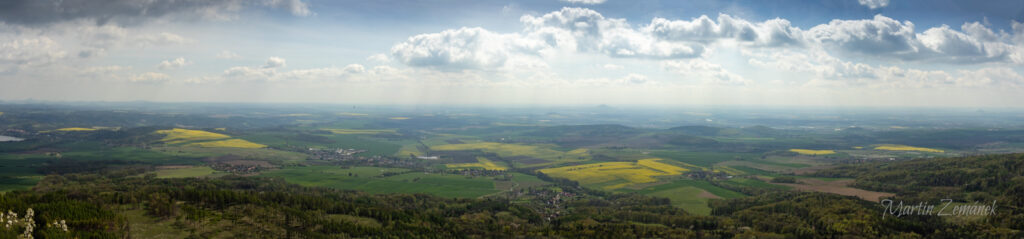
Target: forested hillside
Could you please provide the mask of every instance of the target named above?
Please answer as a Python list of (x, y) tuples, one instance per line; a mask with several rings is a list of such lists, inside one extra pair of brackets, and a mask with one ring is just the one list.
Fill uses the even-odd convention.
[[(484, 238), (514, 236), (561, 237), (592, 237), (725, 238), (755, 236), (759, 238), (795, 238), (830, 237), (872, 238), (886, 237), (901, 238), (921, 236), (935, 238), (1019, 237), (1021, 225), (1021, 154), (869, 164), (836, 168), (818, 173), (822, 175), (857, 177), (857, 185), (897, 190), (899, 200), (937, 200), (949, 193), (958, 200), (998, 200), (1000, 207), (996, 216), (958, 220), (933, 216), (883, 217), (883, 208), (877, 203), (835, 194), (764, 190), (750, 197), (711, 201), (712, 216), (695, 216), (671, 205), (667, 199), (634, 194), (608, 193), (571, 186), (569, 181), (554, 180), (570, 193), (586, 195), (567, 202), (566, 213), (549, 220), (528, 203), (505, 200), (501, 198), (453, 199), (420, 194), (396, 194), (372, 195), (361, 192), (294, 186), (272, 178), (227, 176), (216, 179), (156, 179), (153, 175), (133, 176), (139, 169), (127, 168), (100, 173), (48, 176), (32, 190), (8, 192), (0, 196), (0, 205), (13, 212), (35, 211), (36, 225), (45, 225), (57, 220), (65, 220), (70, 231), (64, 232), (58, 227), (38, 226), (33, 234), (38, 238), (120, 238), (126, 236), (143, 238), (157, 228), (199, 238), (253, 238), (416, 237), (453, 237)], [(21, 234), (24, 228), (16, 227), (0, 231), (5, 238)], [(937, 180), (943, 177), (953, 177), (949, 181)]]

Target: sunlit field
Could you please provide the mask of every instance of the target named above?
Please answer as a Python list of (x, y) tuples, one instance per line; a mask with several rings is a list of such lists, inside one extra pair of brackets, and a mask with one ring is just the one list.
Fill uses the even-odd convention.
[(928, 148), (903, 145), (887, 144), (883, 145), (880, 145), (873, 148), (877, 150), (900, 151), (915, 151), (926, 152), (941, 153), (945, 152), (944, 150)]
[(446, 167), (451, 168), (480, 168), (488, 170), (506, 170), (508, 167), (501, 166), (488, 159), (484, 157), (477, 157), (477, 163), (468, 163), (450, 164), (446, 164)]
[(186, 129), (177, 128), (169, 130), (159, 130), (154, 133), (162, 134), (167, 135), (159, 141), (169, 144), (176, 144), (194, 141), (214, 140), (231, 138), (230, 136), (222, 134), (198, 130), (192, 130)]
[(265, 145), (251, 142), (241, 139), (229, 139), (227, 140), (209, 141), (203, 142), (199, 142), (187, 144), (189, 146), (209, 147), (222, 148), (263, 148), (268, 147)]
[(824, 155), (833, 154), (836, 152), (833, 150), (821, 150), (801, 149), (791, 149), (788, 151), (797, 153), (803, 155)]
[(664, 176), (679, 175), (690, 170), (681, 167), (659, 162), (661, 159), (643, 159), (636, 162), (614, 162), (598, 163), (543, 169), (539, 171), (554, 177), (565, 178), (579, 182), (585, 185), (592, 185), (613, 182), (617, 182), (616, 184), (608, 185), (601, 187), (604, 189), (615, 189), (634, 184), (650, 183), (658, 181), (653, 177), (660, 176)]

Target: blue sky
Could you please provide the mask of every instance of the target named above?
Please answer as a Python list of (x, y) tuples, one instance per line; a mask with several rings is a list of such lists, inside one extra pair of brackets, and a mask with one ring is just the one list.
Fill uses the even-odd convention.
[(400, 104), (534, 104), (843, 106), (1020, 107), (1024, 99), (1024, 1), (912, 1), (890, 0), (780, 1), (629, 1), (607, 0), (466, 1), (170, 0), (141, 1), (111, 0), (24, 1), (0, 3), (0, 100), (224, 102), (294, 102)]

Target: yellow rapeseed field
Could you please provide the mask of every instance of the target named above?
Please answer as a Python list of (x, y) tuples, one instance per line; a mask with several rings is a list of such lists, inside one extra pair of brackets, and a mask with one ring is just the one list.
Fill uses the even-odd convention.
[(255, 143), (241, 139), (230, 139), (224, 140), (191, 143), (187, 146), (195, 146), (211, 148), (263, 148), (267, 147), (266, 145)]
[(167, 135), (159, 141), (169, 144), (174, 144), (183, 143), (191, 141), (210, 140), (227, 139), (231, 137), (223, 134), (221, 134), (198, 130), (193, 130), (176, 128), (171, 130), (159, 130), (155, 133)]
[(836, 152), (833, 150), (821, 150), (801, 149), (790, 149), (789, 151), (804, 155), (824, 155), (833, 154)]
[(411, 118), (408, 117), (392, 117), (388, 119), (395, 120), (406, 120)]
[(449, 164), (445, 164), (449, 168), (483, 168), (489, 170), (506, 170), (507, 168), (496, 164), (490, 160), (484, 157), (477, 157), (477, 163), (471, 163)]
[(922, 147), (918, 147), (903, 145), (886, 144), (884, 145), (877, 145), (874, 149), (878, 150), (901, 151), (912, 151), (931, 152), (940, 153), (944, 152), (943, 150), (927, 148)]
[(565, 178), (579, 182), (585, 185), (608, 183), (616, 181), (625, 181), (625, 182), (603, 187), (606, 189), (614, 189), (636, 184), (656, 182), (656, 176), (664, 176), (679, 175), (689, 170), (685, 168), (659, 162), (661, 159), (653, 158), (640, 160), (636, 162), (613, 162), (599, 163), (553, 168), (541, 169), (540, 172), (555, 177)]
[(98, 129), (90, 128), (72, 127), (68, 128), (61, 128), (56, 130), (59, 131), (94, 131)]

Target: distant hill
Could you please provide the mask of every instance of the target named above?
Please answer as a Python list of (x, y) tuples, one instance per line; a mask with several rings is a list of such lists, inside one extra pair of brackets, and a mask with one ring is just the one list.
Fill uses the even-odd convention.
[(604, 124), (600, 125), (553, 126), (541, 128), (522, 134), (526, 136), (549, 138), (557, 144), (568, 147), (577, 147), (593, 145), (620, 140), (642, 134), (643, 130), (616, 124)]

